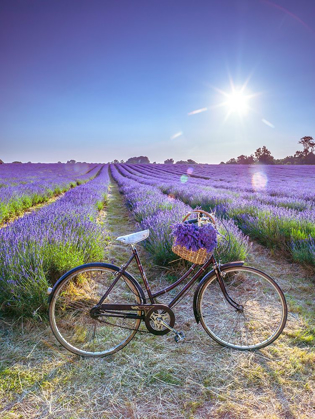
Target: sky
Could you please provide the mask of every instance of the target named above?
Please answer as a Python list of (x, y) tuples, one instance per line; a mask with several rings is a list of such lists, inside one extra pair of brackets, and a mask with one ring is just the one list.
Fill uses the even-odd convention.
[(305, 135), (315, 136), (315, 1), (306, 0), (154, 0), (0, 0), (0, 158), (5, 162), (15, 161), (52, 162), (69, 160), (103, 162), (143, 155), (149, 157), (150, 161), (162, 162), (166, 159), (192, 159), (201, 163), (219, 163), (242, 154), (249, 155), (264, 144), (277, 159), (292, 154), (303, 147), (297, 143)]

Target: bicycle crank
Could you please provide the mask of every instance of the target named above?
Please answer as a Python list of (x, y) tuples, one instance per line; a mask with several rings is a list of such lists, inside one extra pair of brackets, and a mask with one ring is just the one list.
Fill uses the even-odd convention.
[(174, 338), (177, 343), (184, 340), (185, 336), (183, 332), (176, 331), (173, 327), (175, 323), (175, 316), (173, 311), (167, 306), (161, 305), (160, 309), (153, 308), (148, 311), (145, 316), (145, 323), (148, 330), (152, 333), (156, 335), (163, 335), (169, 333), (170, 331), (174, 333)]
[(152, 334), (159, 335), (163, 335), (169, 333), (170, 331), (174, 331), (173, 327), (175, 323), (175, 317), (174, 313), (171, 308), (163, 304), (160, 304), (159, 307), (153, 307), (145, 313), (145, 324), (147, 328)]

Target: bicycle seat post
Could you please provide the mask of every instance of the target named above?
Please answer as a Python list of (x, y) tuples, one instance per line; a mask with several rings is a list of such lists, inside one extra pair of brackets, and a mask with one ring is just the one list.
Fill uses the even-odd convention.
[(145, 272), (143, 267), (135, 244), (131, 244), (133, 255), (135, 257), (138, 267), (140, 273), (142, 278), (151, 303), (154, 304), (154, 300)]

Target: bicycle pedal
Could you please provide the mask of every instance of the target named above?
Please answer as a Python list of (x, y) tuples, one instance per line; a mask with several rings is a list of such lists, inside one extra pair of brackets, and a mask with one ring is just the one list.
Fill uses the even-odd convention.
[(177, 332), (175, 336), (174, 337), (175, 342), (178, 343), (184, 340), (185, 338), (185, 334), (182, 332)]

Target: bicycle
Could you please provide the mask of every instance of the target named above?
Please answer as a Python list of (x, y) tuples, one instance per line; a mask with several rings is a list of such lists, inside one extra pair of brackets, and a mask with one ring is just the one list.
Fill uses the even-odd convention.
[[(129, 343), (138, 331), (141, 321), (144, 321), (147, 331), (155, 335), (163, 335), (172, 331), (176, 342), (182, 341), (185, 337), (183, 332), (174, 329), (176, 315), (172, 309), (201, 277), (194, 294), (193, 309), (196, 322), (201, 324), (208, 335), (218, 343), (227, 347), (240, 350), (253, 350), (263, 348), (275, 341), (284, 329), (287, 317), (287, 307), (284, 295), (278, 284), (267, 274), (255, 268), (244, 266), (244, 261), (239, 261), (220, 264), (212, 254), (195, 272), (197, 264), (192, 264), (184, 274), (174, 283), (152, 294), (152, 292), (135, 245), (149, 237), (149, 229), (116, 238), (122, 243), (131, 245), (132, 254), (127, 262), (121, 267), (105, 263), (90, 263), (76, 267), (63, 275), (49, 292), (49, 320), (53, 333), (62, 346), (76, 354), (89, 357), (103, 357), (119, 351)], [(161, 304), (155, 301), (160, 296), (169, 292), (184, 282), (192, 273), (192, 277), (168, 304)], [(134, 259), (136, 262), (146, 290), (146, 295), (139, 283), (126, 269)], [(212, 264), (212, 271), (204, 274)], [(205, 213), (197, 209), (196, 213)]]

